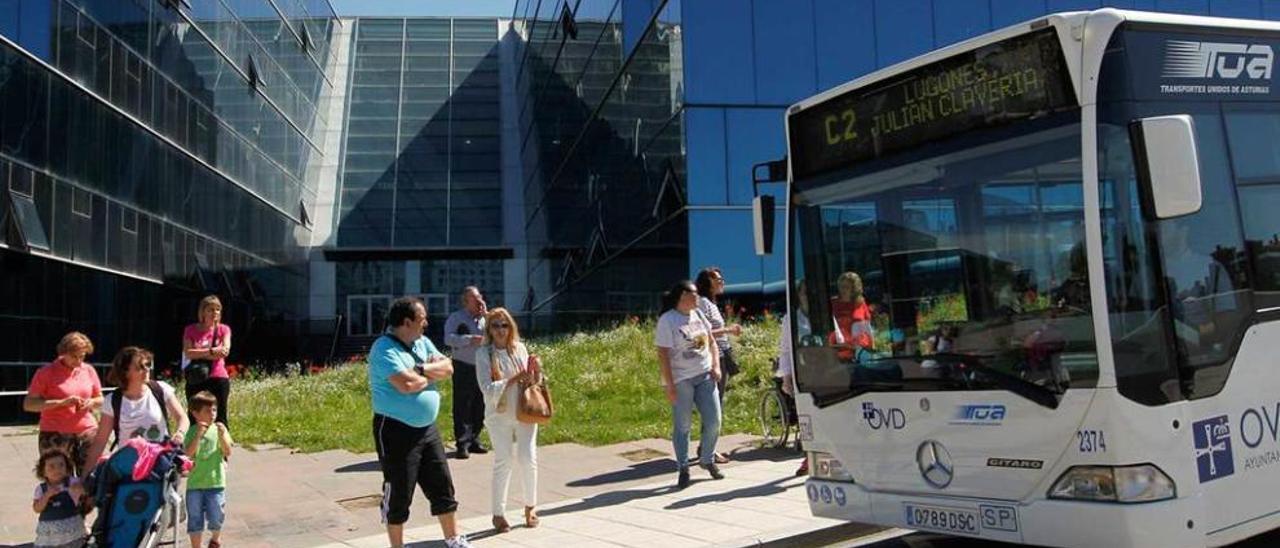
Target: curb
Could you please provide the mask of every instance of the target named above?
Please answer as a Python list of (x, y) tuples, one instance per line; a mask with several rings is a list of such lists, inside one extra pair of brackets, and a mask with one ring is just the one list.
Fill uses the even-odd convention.
[(781, 531), (767, 536), (753, 537), (747, 537), (716, 545), (721, 548), (736, 548), (752, 546), (766, 548), (776, 548), (800, 546), (824, 546), (836, 543), (874, 535), (892, 530), (884, 527), (852, 522), (847, 522), (820, 529), (804, 528), (797, 528), (790, 531)]

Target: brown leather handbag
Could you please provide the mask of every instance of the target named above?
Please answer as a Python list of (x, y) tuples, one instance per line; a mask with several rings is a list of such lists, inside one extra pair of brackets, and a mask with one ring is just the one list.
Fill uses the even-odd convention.
[(537, 383), (520, 383), (520, 390), (517, 411), (517, 420), (522, 423), (533, 424), (548, 424), (554, 414), (554, 408), (551, 394), (544, 378)]
[[(497, 404), (497, 411), (501, 413), (506, 411), (506, 393), (518, 384), (519, 393), (516, 414), (518, 422), (530, 424), (547, 424), (553, 415), (554, 409), (550, 392), (543, 377), (539, 383), (508, 383)], [(491, 349), (490, 354), (491, 358), (490, 375), (491, 380), (497, 381), (502, 379), (502, 375), (498, 362), (496, 352)]]

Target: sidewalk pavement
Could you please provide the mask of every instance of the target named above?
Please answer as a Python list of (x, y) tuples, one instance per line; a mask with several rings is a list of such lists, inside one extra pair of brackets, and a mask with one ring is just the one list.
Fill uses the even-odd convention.
[[(489, 514), (491, 455), (473, 455), (468, 461), (450, 460), (458, 500), (461, 529), (480, 546), (693, 546), (740, 546), (774, 543), (790, 545), (821, 544), (821, 538), (849, 538), (865, 527), (810, 516), (801, 478), (792, 476), (799, 461), (798, 453), (756, 448), (755, 437), (737, 435), (723, 438), (719, 447), (730, 452), (734, 461), (722, 467), (727, 479), (712, 482), (701, 469), (693, 469), (694, 484), (682, 491), (674, 490), (675, 468), (668, 440), (649, 440), (592, 448), (569, 443), (539, 447), (539, 529), (524, 529), (518, 483), (513, 479), (507, 517), (514, 527), (510, 533), (494, 536)], [(240, 447), (230, 460), (227, 518), (223, 534), (224, 544), (248, 547), (348, 546), (361, 548), (387, 545), (379, 514), (381, 476), (375, 455), (334, 451), (302, 455), (283, 448), (260, 447), (253, 450)], [(32, 427), (0, 427), (0, 507), (0, 545), (28, 543), (34, 537), (35, 516), (30, 509), (37, 438)], [(419, 491), (415, 497), (405, 537), (416, 546), (443, 546), (438, 525), (428, 514), (428, 503)]]
[[(739, 453), (747, 461), (724, 467), (725, 479), (713, 482), (701, 469), (694, 469), (692, 485), (679, 491), (668, 478), (626, 489), (607, 491), (592, 496), (541, 506), (541, 523), (537, 529), (524, 528), (520, 505), (507, 513), (513, 529), (507, 534), (495, 534), (488, 515), (461, 520), (460, 527), (477, 547), (523, 547), (530, 548), (580, 546), (639, 547), (661, 546), (665, 548), (714, 546), (733, 547), (768, 545), (791, 546), (822, 545), (828, 541), (876, 532), (876, 528), (812, 517), (804, 495), (803, 478), (794, 477), (795, 459), (775, 460)], [(406, 544), (420, 548), (444, 546), (439, 526), (432, 524), (406, 529)], [(376, 535), (328, 545), (323, 548), (377, 548), (387, 546), (385, 535)]]

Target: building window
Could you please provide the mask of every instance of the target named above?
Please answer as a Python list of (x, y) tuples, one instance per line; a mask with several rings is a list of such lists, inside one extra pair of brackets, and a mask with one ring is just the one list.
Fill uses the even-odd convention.
[(261, 73), (255, 58), (253, 54), (249, 54), (247, 61), (247, 70), (250, 86), (256, 88), (266, 87), (267, 83)]
[[(12, 208), (11, 213), (22, 245), (28, 248), (46, 252), (50, 251), (50, 243), (35, 203), (30, 197), (19, 195), (11, 192), (9, 198)], [(3, 228), (4, 224), (0, 222), (0, 228)], [(0, 207), (3, 207), (3, 202), (0, 202)], [(4, 215), (0, 215), (1, 221)]]
[(121, 218), (121, 230), (127, 233), (134, 234), (136, 235), (138, 231), (138, 211), (128, 208), (123, 208)]
[(578, 30), (575, 18), (572, 11), (569, 7), (568, 3), (562, 4), (561, 21), (561, 29), (566, 37), (573, 40), (577, 40), (578, 34)]
[[(34, 194), (34, 172), (19, 167), (12, 169), (12, 178), (10, 179), (9, 188), (16, 194), (29, 198), (33, 198)], [(11, 167), (6, 164), (5, 169)]]
[(79, 40), (90, 48), (96, 48), (96, 24), (82, 11), (77, 13), (77, 20), (76, 33)]
[(86, 218), (92, 218), (92, 195), (87, 191), (79, 189), (73, 189), (72, 202), (72, 213)]

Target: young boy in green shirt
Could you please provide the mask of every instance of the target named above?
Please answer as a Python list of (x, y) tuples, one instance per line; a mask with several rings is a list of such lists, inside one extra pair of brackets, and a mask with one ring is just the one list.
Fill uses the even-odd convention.
[(188, 431), (184, 440), (184, 450), (194, 461), (194, 466), (188, 475), (186, 500), (188, 517), (188, 531), (192, 548), (201, 548), (201, 538), (206, 525), (211, 534), (209, 548), (219, 548), (221, 528), (224, 521), (226, 461), (232, 451), (232, 440), (225, 425), (214, 421), (217, 415), (217, 401), (214, 395), (207, 391), (201, 391), (192, 397), (189, 403), (189, 409), (195, 420), (195, 426)]

